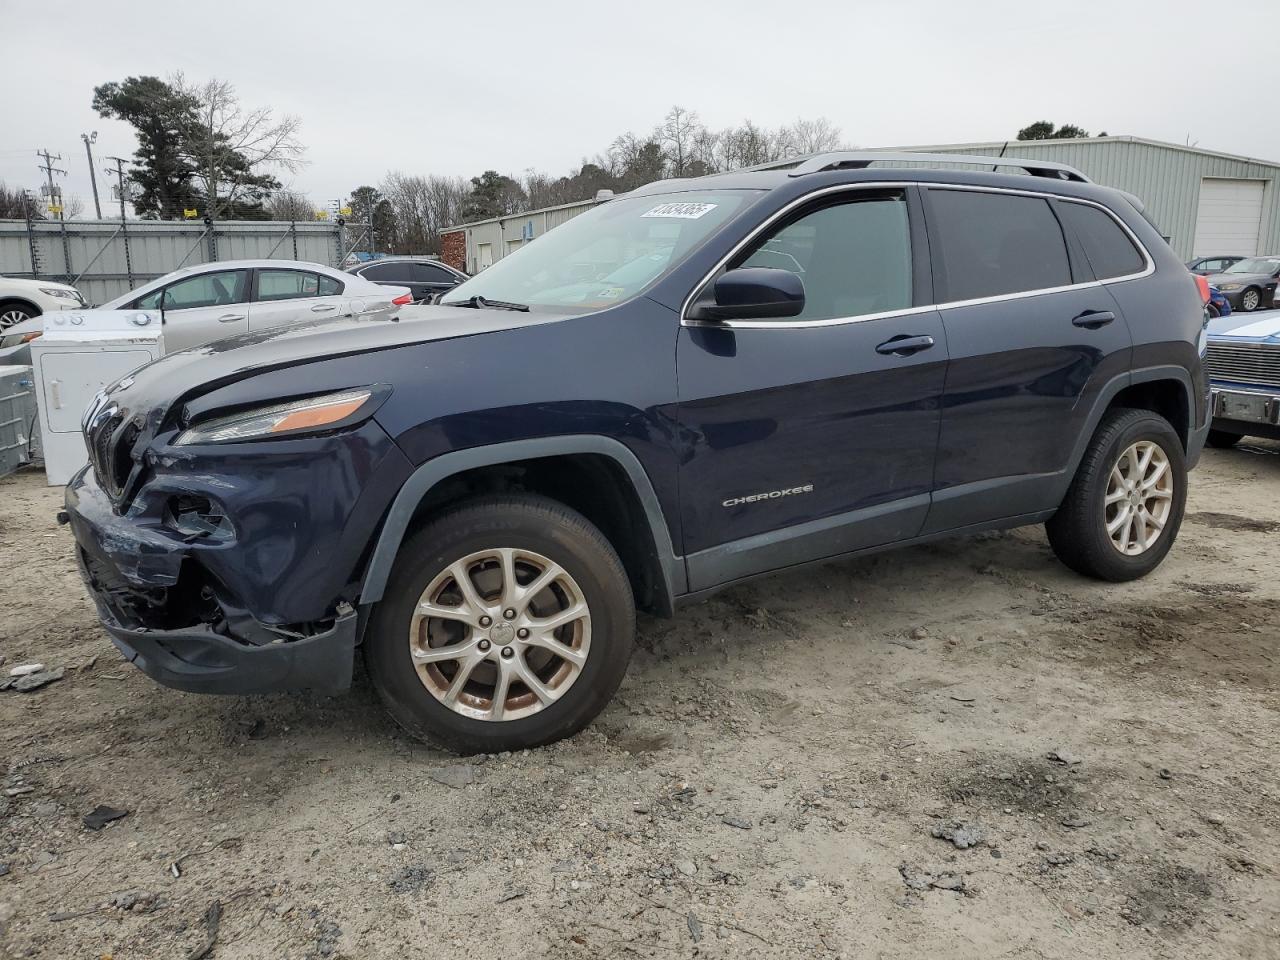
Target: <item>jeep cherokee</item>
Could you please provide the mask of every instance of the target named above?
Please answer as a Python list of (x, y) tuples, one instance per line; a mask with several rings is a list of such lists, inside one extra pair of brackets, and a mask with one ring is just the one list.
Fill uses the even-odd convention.
[[(357, 647), (389, 712), (409, 732), (459, 751), (499, 751), (545, 743), (581, 730), (615, 694), (630, 660), (636, 608), (670, 616), (678, 605), (772, 570), (972, 532), (1043, 522), (1057, 557), (1082, 574), (1116, 582), (1148, 574), (1171, 548), (1183, 515), (1187, 477), (1208, 432), (1202, 301), (1191, 276), (1131, 198), (1061, 165), (1006, 159), (845, 152), (706, 178), (658, 182), (596, 206), (478, 274), (405, 322), (339, 320), (235, 337), (162, 358), (107, 389), (84, 415), (90, 462), (65, 491), (84, 576), (106, 628), (123, 654), (156, 680), (183, 690), (242, 694), (300, 688), (339, 692), (349, 686)], [(1019, 173), (962, 169), (998, 163)]]

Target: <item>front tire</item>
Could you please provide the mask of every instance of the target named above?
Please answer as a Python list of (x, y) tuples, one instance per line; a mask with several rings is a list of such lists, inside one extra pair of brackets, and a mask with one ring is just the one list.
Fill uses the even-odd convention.
[(635, 609), (628, 577), (612, 545), (590, 521), (562, 504), (540, 496), (512, 495), (475, 500), (438, 516), (405, 542), (399, 553), (384, 598), (374, 610), (364, 646), (368, 671), (389, 713), (409, 734), (460, 753), (499, 752), (538, 746), (573, 735), (594, 719), (614, 695), (625, 674), (634, 643)]
[(0, 333), (24, 321), (40, 314), (31, 307), (23, 303), (15, 301), (0, 302)]
[(1252, 312), (1258, 309), (1261, 304), (1261, 291), (1253, 286), (1245, 290), (1241, 295), (1240, 304), (1240, 308), (1242, 312)]
[(1176, 537), (1185, 510), (1186, 470), (1182, 444), (1168, 420), (1148, 410), (1116, 409), (1108, 412), (1098, 426), (1059, 510), (1045, 525), (1051, 547), (1064, 564), (1083, 575), (1116, 582), (1139, 578), (1154, 570), (1166, 556)]

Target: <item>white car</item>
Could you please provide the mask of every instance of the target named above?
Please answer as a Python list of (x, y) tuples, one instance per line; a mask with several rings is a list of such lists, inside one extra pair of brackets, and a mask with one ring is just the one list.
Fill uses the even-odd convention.
[(10, 328), (47, 312), (83, 308), (87, 304), (73, 285), (45, 280), (19, 279), (0, 276), (0, 336)]
[[(381, 285), (321, 264), (279, 260), (244, 260), (203, 264), (175, 271), (100, 306), (99, 309), (144, 309), (162, 312), (166, 354), (241, 333), (324, 318), (389, 316), (413, 300), (409, 288)], [(23, 321), (3, 331), (0, 348), (14, 347), (29, 341), (44, 328), (39, 317)]]

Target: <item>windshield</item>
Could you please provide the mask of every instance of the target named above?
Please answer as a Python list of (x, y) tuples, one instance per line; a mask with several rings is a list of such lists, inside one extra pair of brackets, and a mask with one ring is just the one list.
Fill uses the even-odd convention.
[(591, 310), (615, 305), (633, 297), (676, 265), (697, 245), (731, 217), (736, 210), (755, 196), (751, 191), (725, 191), (721, 190), (624, 197), (603, 204), (574, 218), (501, 259), (476, 276), (450, 291), (442, 302), (448, 305), (474, 297), (547, 308)]
[(1280, 259), (1256, 258), (1251, 258), (1236, 262), (1224, 272), (1235, 274), (1270, 274), (1280, 269)]

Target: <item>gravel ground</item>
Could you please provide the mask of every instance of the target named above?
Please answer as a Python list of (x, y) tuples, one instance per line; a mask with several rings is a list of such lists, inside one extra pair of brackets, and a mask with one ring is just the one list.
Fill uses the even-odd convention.
[[(346, 697), (205, 698), (162, 689), (120, 659), (97, 626), (72, 564), (70, 535), (53, 522), (61, 495), (31, 471), (0, 482), (0, 651), (6, 666), (38, 660), (66, 675), (33, 693), (0, 692), (0, 956), (56, 958), (350, 958), (424, 956), (583, 957), (971, 957), (975, 958), (1280, 957), (1280, 668), (1280, 443), (1208, 452), (1194, 478), (1181, 540), (1160, 571), (1138, 584), (1104, 585), (1074, 577), (1054, 560), (1039, 528), (976, 537), (783, 575), (725, 592), (666, 621), (644, 620), (630, 674), (612, 707), (576, 739), (534, 752), (459, 760), (405, 739), (384, 716), (363, 676)], [(83, 820), (101, 804), (128, 815), (94, 831)]]

